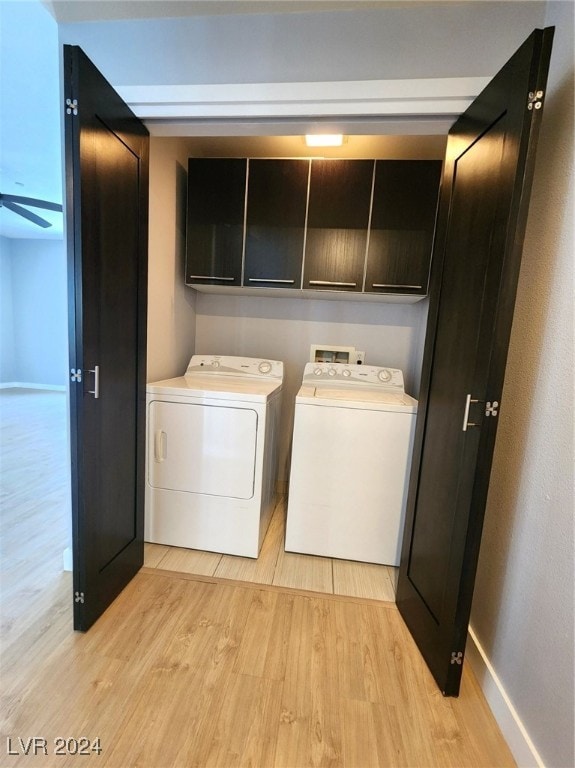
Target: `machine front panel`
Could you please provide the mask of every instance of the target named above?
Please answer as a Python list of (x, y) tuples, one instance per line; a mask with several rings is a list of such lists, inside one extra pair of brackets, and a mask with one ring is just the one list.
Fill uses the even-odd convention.
[(185, 404), (152, 400), (148, 408), (148, 483), (152, 488), (249, 500), (254, 494), (258, 415), (256, 410), (189, 403)]

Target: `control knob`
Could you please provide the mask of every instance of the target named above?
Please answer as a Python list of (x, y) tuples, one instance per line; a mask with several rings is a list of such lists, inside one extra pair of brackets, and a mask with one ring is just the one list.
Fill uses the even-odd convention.
[(270, 372), (272, 367), (271, 363), (268, 361), (263, 361), (259, 364), (258, 368), (259, 372), (263, 374), (266, 374)]
[(336, 371), (334, 368), (330, 368), (328, 371), (328, 375), (332, 377), (336, 375)]
[(391, 380), (392, 376), (389, 370), (385, 369), (381, 369), (378, 373), (378, 376), (379, 380), (385, 383), (389, 382)]

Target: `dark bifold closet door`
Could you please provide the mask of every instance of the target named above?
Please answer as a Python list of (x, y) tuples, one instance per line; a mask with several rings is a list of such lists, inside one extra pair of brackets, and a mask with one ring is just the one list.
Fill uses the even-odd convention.
[(432, 268), (430, 304), (419, 407), (397, 597), (398, 607), (444, 695), (458, 695), (495, 439), (504, 376), (536, 149), (554, 29), (536, 30), (451, 128), (446, 151)]
[(143, 530), (144, 508), (148, 165), (148, 132), (78, 47), (64, 46), (66, 183), (70, 324), (70, 415), (74, 565), (74, 627), (80, 631), (90, 627), (143, 564)]

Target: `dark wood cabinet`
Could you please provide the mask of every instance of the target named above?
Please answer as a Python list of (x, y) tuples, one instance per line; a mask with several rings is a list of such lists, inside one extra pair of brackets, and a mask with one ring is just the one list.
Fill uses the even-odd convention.
[(374, 160), (312, 160), (306, 240), (303, 287), (307, 289), (324, 290), (362, 291), (374, 164)]
[(186, 246), (186, 284), (241, 286), (247, 159), (189, 159), (188, 170), (187, 231)]
[(304, 239), (310, 160), (272, 159), (255, 159), (249, 161), (244, 274), (243, 285), (251, 287), (282, 288), (301, 288)]
[(365, 293), (427, 294), (427, 290), (440, 177), (442, 165), (441, 161), (377, 160), (376, 166), (365, 283)]
[(442, 162), (432, 160), (364, 160), (194, 158), (189, 160), (186, 261), (186, 283), (195, 287), (209, 286), (349, 292), (388, 295), (425, 296), (427, 291)]

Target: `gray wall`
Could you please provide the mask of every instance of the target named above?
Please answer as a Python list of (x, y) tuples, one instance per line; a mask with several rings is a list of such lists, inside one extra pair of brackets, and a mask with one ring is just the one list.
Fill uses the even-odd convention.
[(561, 2), (549, 4), (547, 25), (557, 25), (522, 265), (480, 559), (471, 623), (546, 766), (570, 768), (575, 764), (573, 737), (574, 711), (574, 673), (573, 416), (574, 387), (573, 300), (573, 133), (573, 4)]
[(16, 239), (2, 238), (2, 366), (0, 383), (15, 382), (38, 385), (67, 386), (68, 353), (66, 261), (64, 243), (60, 240)]

